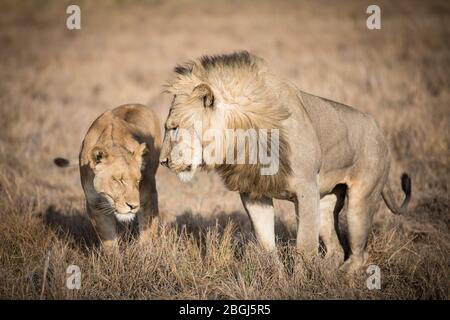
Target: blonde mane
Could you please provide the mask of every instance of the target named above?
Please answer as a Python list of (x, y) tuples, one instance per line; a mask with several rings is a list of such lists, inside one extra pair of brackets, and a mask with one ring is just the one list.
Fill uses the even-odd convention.
[[(271, 73), (263, 60), (245, 51), (232, 54), (213, 56), (205, 56), (195, 61), (190, 61), (175, 68), (176, 78), (168, 84), (167, 91), (175, 96), (191, 97), (194, 90), (198, 85), (205, 84), (210, 87), (214, 95), (214, 101), (213, 110), (220, 112), (221, 118), (217, 117), (207, 122), (222, 129), (256, 129), (279, 129), (279, 170), (277, 174), (269, 176), (260, 175), (260, 164), (221, 164), (214, 167), (230, 190), (244, 192), (256, 197), (263, 195), (270, 196), (286, 187), (286, 178), (291, 172), (289, 161), (289, 155), (290, 149), (286, 137), (285, 129), (282, 124), (290, 115), (284, 104), (282, 95), (286, 84), (280, 81)], [(189, 109), (181, 104), (173, 104), (172, 109), (182, 114), (182, 118), (192, 117), (192, 113), (202, 112), (204, 117), (209, 115), (213, 112), (205, 112), (201, 109)]]

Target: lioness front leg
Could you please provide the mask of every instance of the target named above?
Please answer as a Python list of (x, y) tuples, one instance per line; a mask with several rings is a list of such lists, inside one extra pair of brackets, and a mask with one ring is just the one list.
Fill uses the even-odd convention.
[(89, 215), (93, 221), (94, 227), (101, 241), (103, 246), (107, 249), (115, 248), (118, 246), (117, 233), (117, 222), (114, 214), (107, 214), (103, 212), (98, 212), (94, 210), (88, 210)]
[(303, 183), (297, 187), (297, 196), (294, 202), (298, 225), (297, 232), (297, 251), (307, 257), (313, 257), (318, 254), (319, 244), (319, 238), (320, 216), (319, 206), (320, 196), (317, 181), (307, 183)]
[(240, 196), (245, 209), (252, 223), (253, 228), (257, 239), (259, 244), (267, 251), (271, 252), (276, 250), (275, 242), (274, 213), (273, 203), (272, 199), (267, 197), (263, 197), (256, 199), (252, 199), (246, 193), (241, 193)]
[(139, 212), (137, 216), (138, 220), (139, 234), (139, 243), (144, 244), (151, 243), (152, 236), (155, 231), (155, 229), (158, 213), (158, 200), (157, 193), (153, 192), (150, 199), (148, 203), (143, 206), (142, 212)]

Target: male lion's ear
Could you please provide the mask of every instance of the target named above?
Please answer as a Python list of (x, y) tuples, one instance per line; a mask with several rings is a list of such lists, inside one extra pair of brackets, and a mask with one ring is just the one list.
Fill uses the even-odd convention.
[(106, 159), (108, 156), (108, 154), (104, 148), (100, 147), (94, 147), (91, 151), (90, 159), (91, 167), (93, 168), (97, 165), (101, 163), (104, 163)]
[(195, 96), (202, 97), (204, 106), (205, 108), (210, 107), (212, 107), (214, 103), (214, 95), (211, 89), (207, 84), (203, 83), (193, 88), (193, 93)]

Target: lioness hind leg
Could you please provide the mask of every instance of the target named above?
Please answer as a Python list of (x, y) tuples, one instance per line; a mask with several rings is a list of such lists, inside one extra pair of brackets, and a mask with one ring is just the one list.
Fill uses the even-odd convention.
[(350, 253), (349, 257), (341, 267), (341, 270), (349, 273), (354, 272), (361, 268), (368, 260), (367, 245), (368, 238), (372, 225), (373, 217), (378, 207), (381, 196), (377, 187), (370, 195), (361, 195), (354, 188), (349, 190), (349, 198), (347, 214), (348, 242), (349, 240)]
[(331, 194), (323, 197), (320, 201), (320, 230), (319, 232), (320, 238), (325, 246), (326, 251), (325, 254), (325, 258), (329, 258), (334, 257), (338, 260), (342, 261), (344, 257), (344, 253), (340, 244), (338, 236), (337, 221), (339, 212), (342, 210), (345, 194), (341, 200), (340, 195), (336, 194)]

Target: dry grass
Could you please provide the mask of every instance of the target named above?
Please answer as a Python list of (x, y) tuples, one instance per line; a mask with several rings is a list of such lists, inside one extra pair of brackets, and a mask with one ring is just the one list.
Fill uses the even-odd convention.
[[(446, 1), (416, 2), (380, 2), (382, 10), (382, 30), (370, 31), (365, 28), (365, 9), (371, 3), (364, 1), (347, 2), (338, 6), (325, 1), (303, 2), (286, 1), (214, 2), (185, 0), (177, 2), (139, 1), (135, 3), (122, 1), (82, 2), (82, 31), (69, 31), (64, 28), (66, 3), (60, 1), (2, 1), (0, 8), (0, 248), (0, 298), (158, 298), (169, 299), (244, 298), (327, 298), (448, 299), (450, 269), (449, 161), (450, 44), (450, 7)], [(370, 262), (379, 265), (382, 271), (382, 289), (368, 291), (364, 272), (351, 279), (336, 275), (326, 261), (313, 261), (298, 272), (293, 263), (294, 216), (290, 205), (277, 202), (279, 245), (284, 267), (280, 269), (254, 245), (250, 225), (236, 194), (226, 191), (214, 175), (200, 174), (190, 185), (183, 185), (163, 167), (157, 176), (161, 213), (174, 219), (174, 224), (161, 227), (155, 235), (153, 246), (142, 248), (131, 241), (123, 245), (119, 256), (106, 254), (98, 249), (96, 236), (84, 212), (83, 196), (76, 169), (61, 170), (52, 166), (54, 156), (76, 157), (83, 136), (91, 122), (104, 110), (127, 102), (138, 102), (150, 105), (164, 118), (170, 98), (161, 94), (163, 82), (171, 77), (171, 68), (177, 63), (202, 54), (227, 52), (244, 48), (266, 58), (274, 69), (294, 82), (303, 90), (346, 103), (373, 114), (384, 130), (391, 144), (394, 157), (392, 178), (396, 183), (402, 170), (412, 173), (413, 200), (410, 212), (402, 217), (395, 217), (382, 207), (378, 213), (370, 244)], [(66, 269), (72, 263), (82, 269), (82, 286), (79, 291), (65, 288)]]

